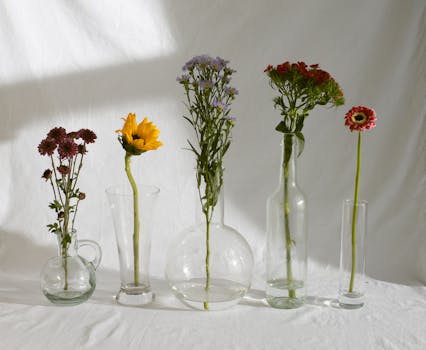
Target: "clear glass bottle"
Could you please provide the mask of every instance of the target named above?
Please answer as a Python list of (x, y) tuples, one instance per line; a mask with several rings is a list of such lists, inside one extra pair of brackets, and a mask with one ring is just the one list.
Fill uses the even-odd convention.
[(253, 256), (250, 246), (241, 234), (234, 229), (224, 224), (223, 192), (222, 190), (213, 212), (213, 216), (209, 225), (204, 221), (199, 224), (187, 229), (179, 235), (169, 248), (166, 270), (166, 276), (170, 287), (177, 297), (185, 304), (195, 309), (202, 310), (221, 310), (231, 307), (239, 302), (244, 296), (250, 287), (253, 267)]
[(134, 207), (132, 190), (129, 184), (121, 186), (113, 186), (107, 189), (106, 191), (112, 213), (118, 250), (120, 272), (121, 286), (116, 298), (117, 302), (124, 305), (130, 305), (135, 306), (148, 304), (152, 302), (154, 297), (151, 287), (149, 270), (150, 266), (152, 221), (156, 203), (160, 190), (156, 186), (142, 185), (138, 185), (138, 209), (140, 225), (138, 243), (135, 245), (134, 236)]
[(303, 305), (306, 292), (307, 258), (307, 227), (306, 204), (305, 196), (298, 186), (296, 179), (296, 162), (298, 154), (298, 140), (295, 134), (286, 132), (283, 136), (280, 178), (278, 189), (267, 199), (267, 244), (266, 273), (267, 277), (266, 290), (267, 301), (272, 307), (287, 309), (296, 308)]
[(341, 239), (339, 291), (338, 301), (341, 308), (350, 309), (356, 309), (364, 306), (364, 298), (365, 286), (364, 282), (365, 272), (365, 240), (367, 229), (367, 201), (358, 201), (355, 207), (353, 200), (348, 199), (343, 202), (341, 233)]
[[(96, 280), (95, 271), (99, 264), (102, 256), (100, 247), (96, 242), (89, 240), (77, 240), (76, 229), (70, 233), (70, 242), (65, 250), (61, 242), (61, 235), (57, 232), (58, 242), (58, 256), (49, 259), (42, 270), (41, 275), (41, 288), (43, 293), (52, 303), (62, 305), (76, 305), (84, 302), (90, 298), (94, 291), (96, 286)], [(89, 261), (82, 257), (78, 253), (78, 249), (84, 246), (89, 246), (95, 251), (95, 260)]]

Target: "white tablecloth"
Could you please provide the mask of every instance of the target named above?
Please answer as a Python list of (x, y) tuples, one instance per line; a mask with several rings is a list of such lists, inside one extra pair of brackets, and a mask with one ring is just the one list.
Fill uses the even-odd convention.
[(283, 349), (390, 350), (426, 349), (426, 288), (421, 286), (405, 286), (368, 279), (366, 305), (358, 310), (343, 310), (336, 307), (337, 275), (333, 269), (311, 269), (307, 303), (304, 307), (294, 310), (280, 310), (269, 307), (264, 300), (264, 291), (255, 288), (235, 307), (225, 311), (205, 312), (188, 309), (171, 294), (164, 280), (155, 278), (152, 282), (156, 297), (155, 303), (142, 308), (121, 306), (116, 304), (113, 296), (119, 285), (117, 272), (98, 271), (98, 285), (92, 298), (86, 303), (71, 307), (54, 306), (41, 294), (38, 280), (24, 280), (3, 275), (0, 280), (0, 349), (27, 349), (31, 350), (66, 349), (153, 349), (157, 350), (186, 349), (243, 349), (264, 350)]

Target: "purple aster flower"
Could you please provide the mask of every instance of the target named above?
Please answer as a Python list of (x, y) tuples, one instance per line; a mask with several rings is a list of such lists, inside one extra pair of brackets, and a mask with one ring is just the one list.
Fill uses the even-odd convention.
[(225, 89), (225, 93), (230, 96), (234, 96), (239, 94), (239, 92), (236, 88), (230, 87), (226, 87)]
[(234, 122), (238, 119), (234, 116), (232, 116), (228, 115), (224, 117), (224, 119), (229, 120)]
[(213, 107), (214, 107), (220, 110), (221, 111), (226, 111), (228, 109), (228, 105), (227, 105), (220, 101), (215, 101), (212, 103)]
[(213, 84), (211, 80), (202, 80), (198, 82), (198, 84), (201, 90), (205, 90), (210, 88), (214, 85)]
[(181, 76), (176, 78), (176, 82), (177, 80), (180, 84), (181, 83), (189, 82), (190, 76), (186, 74), (184, 74)]

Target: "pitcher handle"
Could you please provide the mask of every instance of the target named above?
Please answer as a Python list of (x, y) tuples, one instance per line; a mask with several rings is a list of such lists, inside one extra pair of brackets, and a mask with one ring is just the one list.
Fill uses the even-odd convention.
[(90, 240), (78, 240), (78, 246), (80, 247), (87, 246), (91, 247), (94, 250), (95, 254), (95, 258), (89, 263), (92, 263), (95, 269), (97, 269), (101, 261), (102, 257), (102, 251), (100, 246), (97, 242)]

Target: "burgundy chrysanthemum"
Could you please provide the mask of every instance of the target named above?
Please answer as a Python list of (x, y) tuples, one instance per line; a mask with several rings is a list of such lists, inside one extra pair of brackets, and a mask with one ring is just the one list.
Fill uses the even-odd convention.
[(89, 129), (80, 129), (78, 132), (79, 135), (82, 140), (86, 143), (94, 143), (97, 137), (95, 133)]
[(54, 152), (57, 146), (55, 139), (51, 138), (48, 137), (48, 138), (42, 140), (39, 145), (38, 148), (39, 153), (42, 155), (46, 155), (51, 156)]
[(64, 176), (70, 173), (70, 169), (69, 167), (64, 165), (61, 165), (57, 167), (58, 172)]
[(51, 129), (47, 135), (47, 138), (52, 138), (57, 144), (64, 140), (67, 136), (67, 134), (66, 130), (62, 127), (54, 127), (56, 128)]
[(358, 131), (362, 132), (362, 131), (370, 129), (376, 126), (375, 120), (377, 120), (376, 116), (376, 112), (372, 109), (364, 106), (358, 106), (356, 107), (352, 107), (345, 116), (345, 125), (349, 126), (351, 131)]
[(73, 139), (69, 138), (65, 138), (58, 146), (58, 152), (61, 158), (71, 158), (75, 156), (78, 152), (78, 146), (74, 141)]

